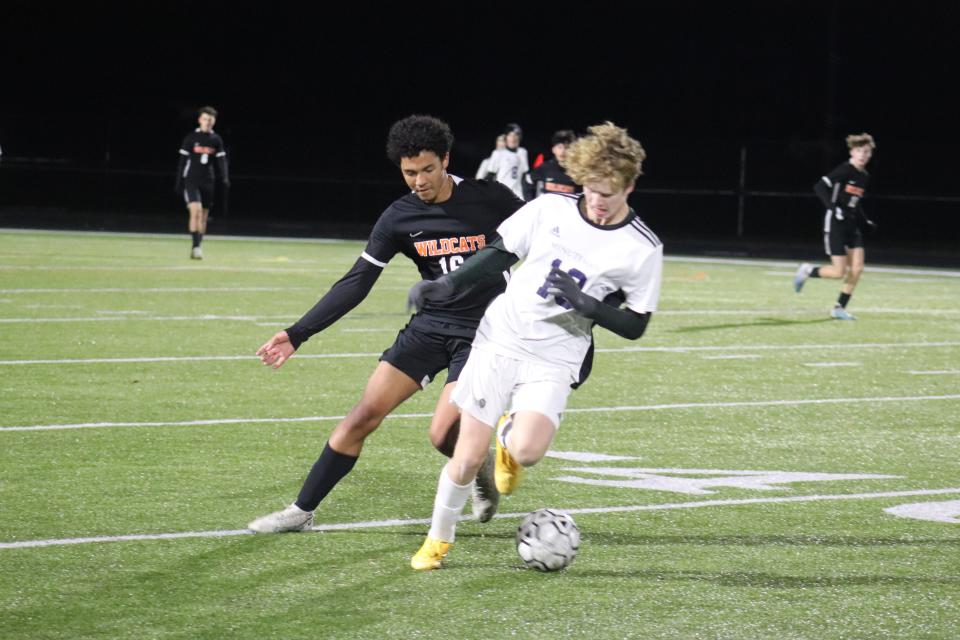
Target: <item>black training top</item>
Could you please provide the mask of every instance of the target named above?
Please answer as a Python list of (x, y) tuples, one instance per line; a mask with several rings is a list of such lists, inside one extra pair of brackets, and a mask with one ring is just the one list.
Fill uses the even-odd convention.
[(524, 198), (529, 201), (545, 193), (564, 193), (571, 194), (578, 193), (582, 190), (565, 171), (556, 158), (551, 158), (532, 170), (524, 177), (523, 184)]
[[(839, 208), (844, 212), (853, 213), (862, 209), (862, 200), (865, 196), (870, 176), (867, 172), (858, 170), (850, 162), (844, 162), (818, 181), (814, 186), (814, 190), (826, 209), (834, 210)], [(854, 220), (854, 215), (849, 215), (847, 219)]]
[(214, 177), (213, 161), (216, 159), (221, 175), (221, 180), (225, 181), (229, 179), (225, 150), (222, 138), (215, 131), (203, 132), (199, 128), (184, 137), (179, 151), (180, 157), (177, 180), (202, 181), (212, 181)]
[[(344, 315), (364, 299), (388, 262), (399, 252), (414, 261), (423, 279), (433, 280), (458, 268), (464, 261), (497, 238), (496, 230), (499, 224), (524, 204), (510, 189), (495, 181), (454, 178), (455, 182), (450, 199), (438, 204), (428, 204), (411, 192), (393, 202), (380, 216), (371, 233), (364, 251), (351, 270), (306, 314), (286, 331), (295, 347), (312, 335), (322, 330)], [(438, 334), (459, 335), (471, 338), (489, 302), (505, 289), (506, 279), (465, 288), (447, 299), (427, 302), (419, 315), (434, 322)]]

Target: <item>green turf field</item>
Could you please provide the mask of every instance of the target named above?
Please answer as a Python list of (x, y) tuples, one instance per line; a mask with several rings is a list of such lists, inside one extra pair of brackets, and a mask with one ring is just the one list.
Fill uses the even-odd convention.
[[(318, 532), (257, 537), (243, 531), (248, 520), (290, 503), (334, 424), (355, 402), (379, 355), (406, 321), (403, 300), (417, 273), (402, 257), (388, 267), (368, 300), (274, 372), (251, 355), (267, 338), (299, 317), (355, 261), (362, 243), (207, 239), (204, 262), (189, 262), (187, 238), (0, 232), (0, 638), (816, 638), (958, 638), (960, 632), (960, 273), (869, 267), (850, 306), (858, 322), (828, 320), (838, 283), (811, 279), (800, 296), (790, 287), (794, 263), (667, 260), (659, 311), (643, 340), (631, 343), (598, 329), (594, 375), (572, 398), (551, 456), (529, 471), (517, 493), (501, 502), (502, 517), (484, 525), (464, 521), (445, 570), (417, 575), (407, 565), (425, 534), (442, 457), (430, 448), (425, 429), (440, 383), (408, 402), (372, 436), (353, 472), (317, 511)], [(562, 574), (524, 570), (513, 545), (514, 530), (525, 513), (546, 506), (571, 510), (584, 536), (579, 558)]]

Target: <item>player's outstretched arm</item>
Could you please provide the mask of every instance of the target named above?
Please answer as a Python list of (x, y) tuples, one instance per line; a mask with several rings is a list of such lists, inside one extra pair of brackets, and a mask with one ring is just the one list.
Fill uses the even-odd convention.
[(499, 238), (468, 259), (456, 270), (435, 280), (422, 280), (414, 284), (408, 292), (408, 309), (421, 310), (426, 301), (443, 299), (451, 296), (457, 291), (467, 286), (503, 277), (501, 273), (520, 260), (517, 256), (506, 249), (501, 239)]
[(295, 353), (296, 349), (292, 344), (286, 331), (280, 331), (257, 350), (256, 355), (260, 357), (263, 364), (277, 369)]
[[(302, 317), (287, 329), (276, 334), (257, 351), (264, 364), (279, 367), (310, 337), (328, 327), (363, 301), (382, 272), (382, 268), (369, 262), (363, 258), (359, 258), (351, 269)], [(266, 357), (269, 353), (274, 355)]]
[(566, 272), (554, 267), (547, 277), (548, 293), (565, 300), (575, 309), (586, 317), (592, 319), (599, 325), (627, 339), (636, 340), (642, 336), (651, 317), (650, 313), (639, 314), (629, 309), (622, 309), (600, 301), (583, 292), (575, 279)]

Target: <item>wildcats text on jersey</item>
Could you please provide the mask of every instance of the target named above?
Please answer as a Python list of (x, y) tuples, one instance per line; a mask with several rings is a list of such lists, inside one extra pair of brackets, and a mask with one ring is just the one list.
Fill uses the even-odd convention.
[(419, 241), (414, 243), (417, 253), (422, 257), (464, 253), (469, 253), (478, 251), (486, 246), (485, 238), (485, 234), (476, 235), (434, 239)]

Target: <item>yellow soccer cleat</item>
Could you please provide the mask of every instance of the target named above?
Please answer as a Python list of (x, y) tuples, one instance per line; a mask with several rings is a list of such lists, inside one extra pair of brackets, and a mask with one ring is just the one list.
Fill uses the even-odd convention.
[(428, 536), (418, 552), (411, 558), (411, 567), (416, 570), (420, 571), (440, 569), (443, 565), (443, 561), (451, 547), (452, 543), (445, 542)]
[(524, 467), (514, 460), (507, 449), (501, 443), (501, 435), (512, 427), (510, 416), (506, 415), (500, 419), (498, 426), (498, 433), (496, 439), (495, 482), (498, 492), (503, 495), (510, 495), (518, 486)]

